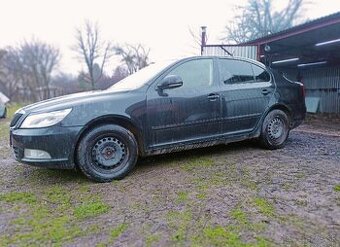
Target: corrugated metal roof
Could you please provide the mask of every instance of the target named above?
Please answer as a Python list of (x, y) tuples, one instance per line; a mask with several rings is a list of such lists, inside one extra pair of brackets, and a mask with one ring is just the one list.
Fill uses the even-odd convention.
[(313, 20), (309, 21), (308, 21), (302, 24), (294, 26), (288, 29), (283, 30), (279, 32), (268, 35), (257, 39), (246, 42), (239, 44), (240, 45), (257, 45), (261, 44), (278, 39), (285, 38), (285, 37), (313, 29), (319, 28), (325, 26), (340, 23), (340, 12), (336, 12), (336, 13)]
[(257, 59), (257, 47), (255, 46), (232, 46), (220, 45), (214, 46), (211, 45), (203, 47), (203, 51), (202, 55), (215, 56), (224, 56), (239, 57), (243, 57), (255, 60)]

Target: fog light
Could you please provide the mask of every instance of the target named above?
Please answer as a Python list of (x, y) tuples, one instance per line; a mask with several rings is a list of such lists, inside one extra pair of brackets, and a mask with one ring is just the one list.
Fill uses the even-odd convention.
[(24, 149), (24, 158), (31, 159), (51, 159), (51, 157), (49, 153), (45, 151), (41, 150), (29, 149)]

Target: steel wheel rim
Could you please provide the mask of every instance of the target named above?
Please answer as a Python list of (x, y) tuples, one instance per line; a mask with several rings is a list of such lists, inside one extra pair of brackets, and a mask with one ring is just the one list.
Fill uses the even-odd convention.
[(96, 141), (91, 150), (91, 157), (95, 166), (98, 168), (105, 170), (112, 170), (117, 168), (121, 166), (127, 156), (127, 149), (125, 144), (118, 139), (114, 137), (103, 137)]
[(269, 122), (268, 127), (268, 135), (270, 139), (274, 141), (277, 140), (282, 137), (285, 132), (284, 129), (285, 129), (284, 126), (285, 126), (284, 122), (281, 118), (277, 117), (275, 117)]

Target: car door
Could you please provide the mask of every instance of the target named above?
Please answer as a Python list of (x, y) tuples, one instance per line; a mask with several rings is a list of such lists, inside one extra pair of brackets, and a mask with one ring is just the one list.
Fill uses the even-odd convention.
[(233, 134), (252, 131), (256, 126), (269, 104), (269, 101), (274, 92), (275, 86), (271, 79), (270, 74), (263, 68), (255, 64), (246, 61), (234, 59), (222, 58), (218, 62), (219, 68), (219, 75), (221, 87), (222, 113), (223, 122), (222, 125), (222, 133)]
[[(157, 147), (187, 141), (188, 142), (220, 134), (221, 128), (220, 116), (221, 112), (219, 93), (219, 86), (215, 79), (216, 77), (214, 69), (214, 60), (210, 58), (196, 58), (189, 60), (185, 60), (176, 64), (159, 78), (154, 85), (149, 88), (147, 95), (147, 120), (149, 147)], [(183, 82), (182, 86), (175, 88), (159, 90), (159, 86), (165, 78), (170, 76), (179, 76)]]

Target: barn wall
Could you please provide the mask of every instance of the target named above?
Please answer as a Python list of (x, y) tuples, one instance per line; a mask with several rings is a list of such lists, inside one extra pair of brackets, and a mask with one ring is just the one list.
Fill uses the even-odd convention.
[[(203, 54), (201, 55), (210, 56), (230, 56), (231, 53), (233, 55), (231, 56), (240, 57), (244, 57), (256, 60), (257, 58), (257, 46), (228, 46), (224, 45), (222, 49), (221, 46), (209, 46), (203, 47)], [(227, 53), (229, 52), (230, 54)]]
[[(319, 97), (320, 99), (319, 112), (326, 113), (340, 113), (340, 66), (333, 67), (313, 68), (301, 70), (302, 80), (305, 86), (306, 93), (306, 97)], [(286, 69), (285, 72), (290, 79), (296, 80), (298, 71), (290, 69)]]

